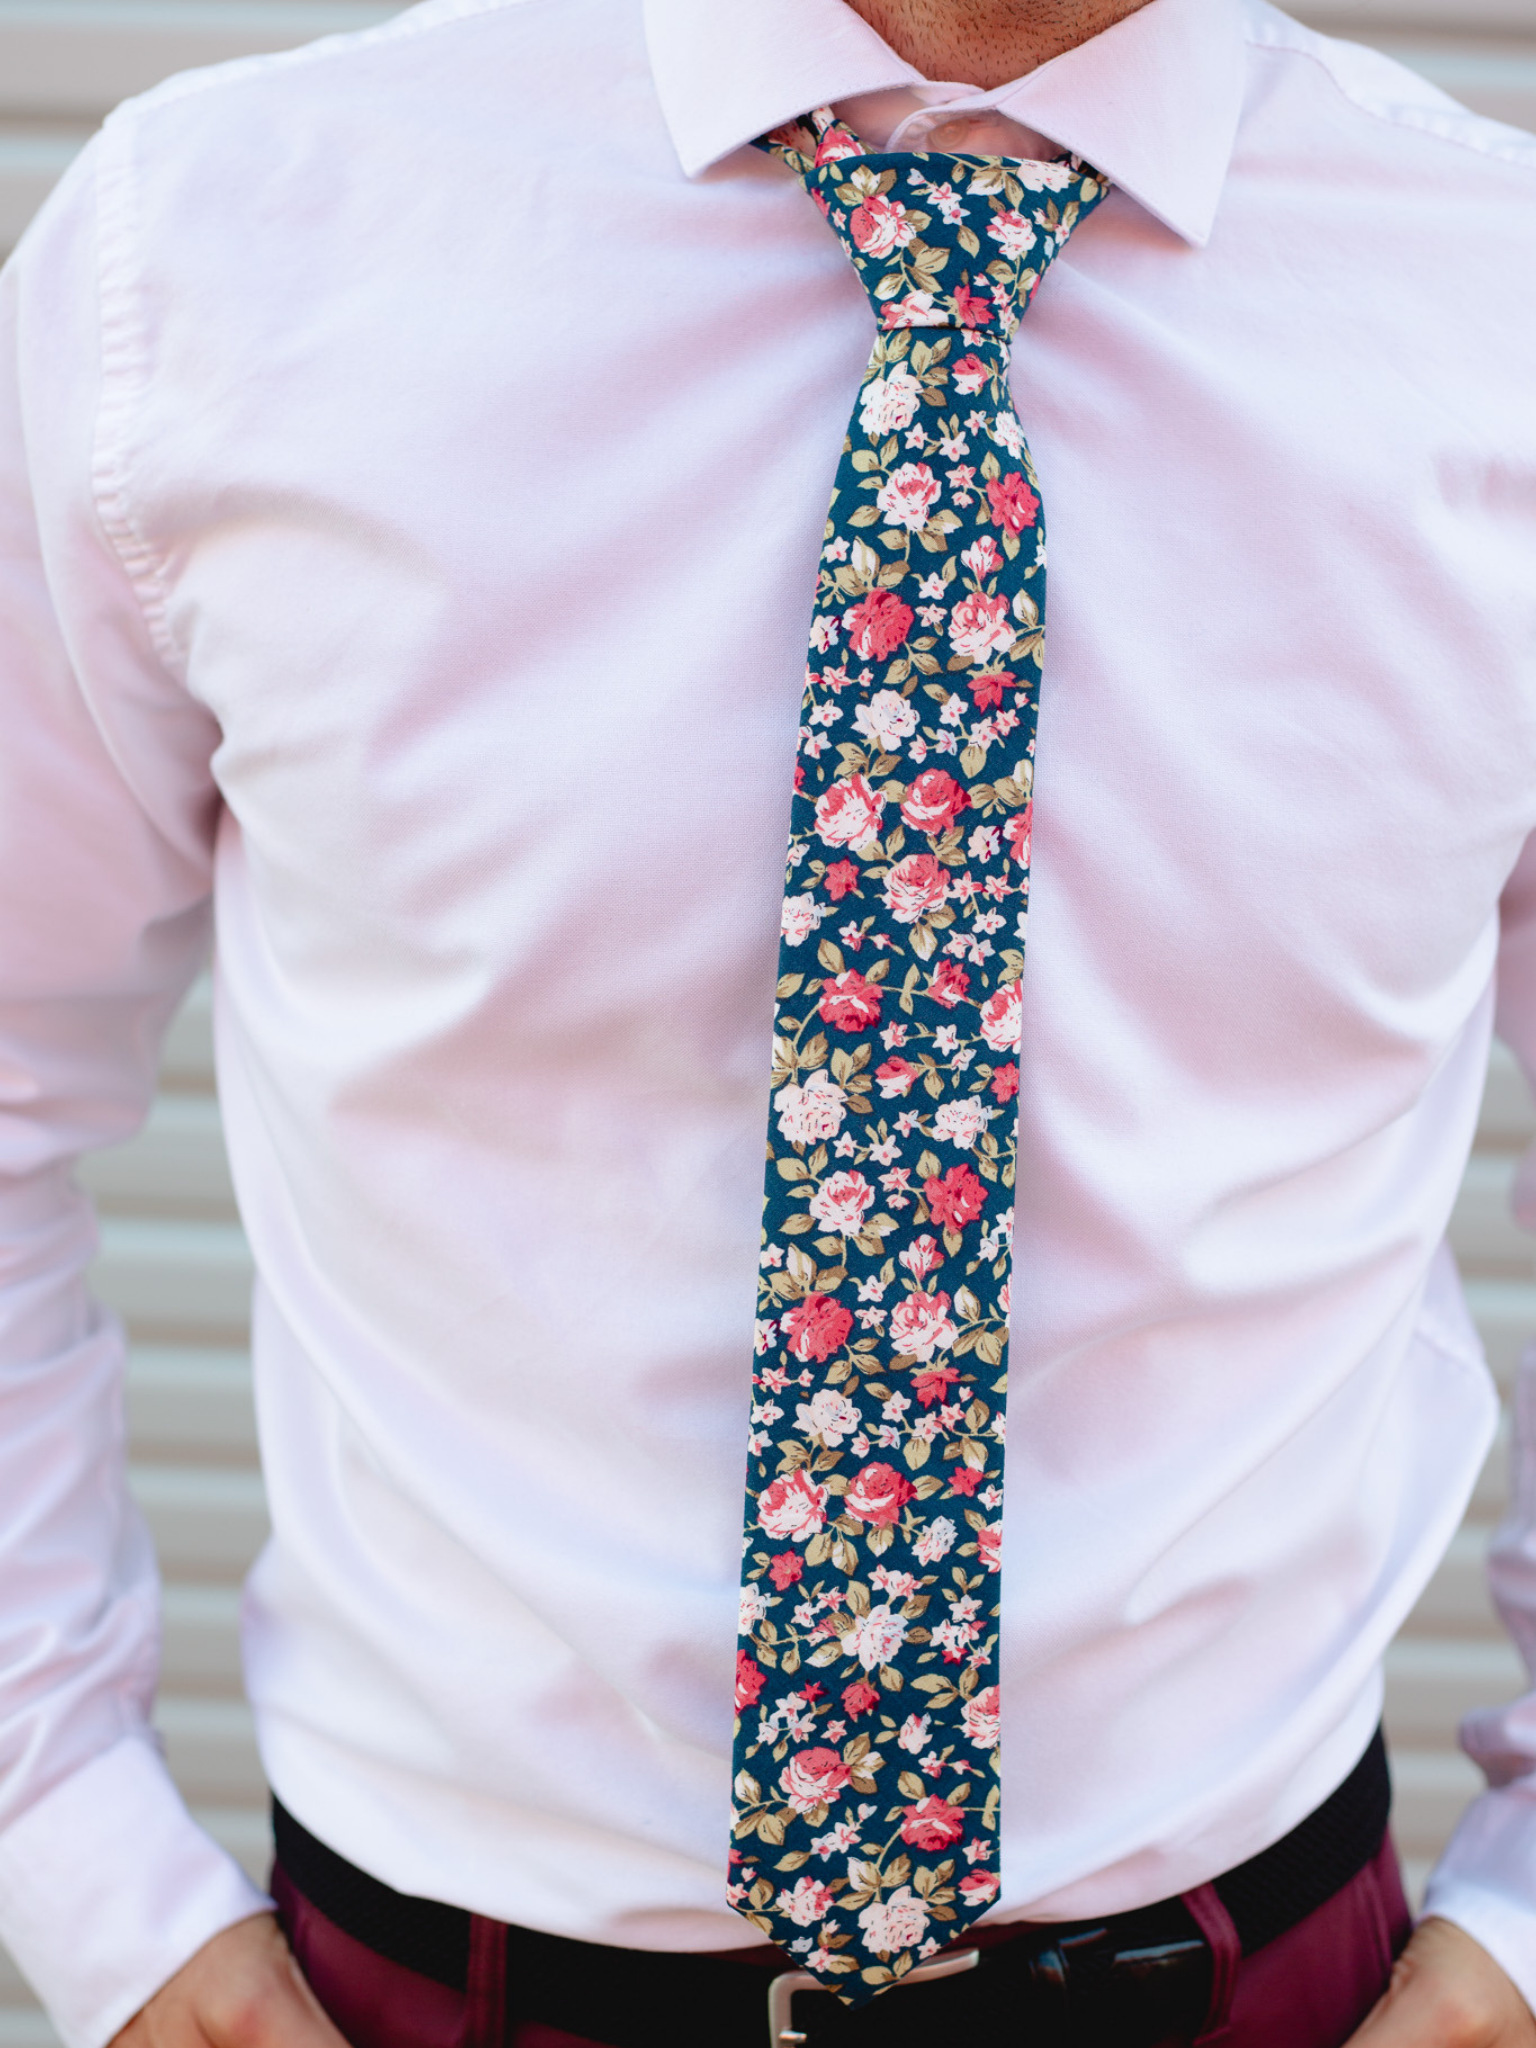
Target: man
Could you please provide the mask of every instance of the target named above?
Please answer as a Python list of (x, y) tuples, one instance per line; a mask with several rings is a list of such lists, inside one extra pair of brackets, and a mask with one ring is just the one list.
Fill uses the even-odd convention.
[[(842, 155), (1082, 162), (1023, 181), (1057, 248), (1013, 349), (1013, 395), (1052, 524), (1051, 632), (1035, 757), (1035, 891), (1023, 992), (1007, 1547), (972, 1475), (943, 1496), (1002, 1570), (1000, 1643), (930, 1669), (1001, 1669), (1001, 1860), (874, 1890), (890, 1989), (850, 2015), (819, 1990), (775, 2010), (788, 2038), (907, 2040), (915, 2027), (1043, 2039), (1513, 2048), (1536, 2041), (1536, 1754), (1527, 1702), (1473, 1731), (1492, 1784), (1451, 1847), (1409, 1948), (1379, 1801), (1379, 1659), (1457, 1523), (1490, 1439), (1494, 1401), (1440, 1240), (1474, 1125), (1498, 968), (1503, 1035), (1536, 1065), (1536, 580), (1533, 576), (1536, 145), (1250, 0), (433, 0), (378, 32), (175, 82), (121, 113), (66, 180), (7, 274), (0, 449), (0, 1187), (2, 1932), (74, 2048), (335, 2048), (336, 2042), (758, 2040), (763, 1988), (846, 1940), (871, 1828), (945, 1839), (977, 1767), (895, 1698), (903, 1666), (853, 1698), (899, 1802), (801, 1799), (828, 1833), (769, 1872), (789, 1962), (728, 1905), (730, 1707), (770, 1028), (790, 788), (854, 727), (799, 715), (808, 617), (834, 471), (875, 329), (870, 296), (771, 129)], [(121, 1485), (118, 1337), (80, 1290), (91, 1241), (68, 1162), (131, 1131), (151, 1095), (157, 1038), (200, 959), (216, 903), (219, 1067), (232, 1164), (256, 1260), (255, 1369), (274, 1532), (248, 1594), (247, 1675), (278, 1812), (282, 1923), (181, 1809), (146, 1731), (154, 1668), (153, 1562)], [(941, 361), (911, 446), (970, 518), (1000, 426)], [(912, 1236), (928, 1125), (897, 1059), (882, 1183), (908, 1269), (959, 1252)], [(893, 943), (866, 904), (873, 834), (851, 837), (834, 976)], [(924, 759), (1003, 743), (939, 685)], [(1529, 1639), (1533, 1502), (1522, 1498), (1499, 1585)], [(955, 877), (1026, 850), (927, 831)], [(952, 1329), (925, 1349), (934, 1403), (965, 1361)], [(992, 1910), (947, 1946), (939, 1901), (956, 1893)], [(1045, 187), (1071, 175), (1086, 201), (1071, 238)], [(788, 1617), (807, 1550), (788, 1540), (774, 1581)], [(802, 1422), (847, 1484), (835, 1415)], [(786, 1709), (856, 1740), (809, 1686)], [(933, 1404), (935, 1447), (981, 1425)]]

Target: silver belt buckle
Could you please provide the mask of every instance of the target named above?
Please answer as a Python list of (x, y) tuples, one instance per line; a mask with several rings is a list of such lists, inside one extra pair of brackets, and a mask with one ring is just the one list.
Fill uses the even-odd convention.
[[(768, 1992), (769, 2048), (800, 2048), (809, 2038), (792, 2027), (792, 1999), (798, 1991), (829, 1989), (827, 1983), (807, 1971), (790, 1971), (771, 1979)], [(980, 1949), (967, 1949), (916, 1967), (899, 1980), (900, 1987), (954, 1975), (975, 1967), (981, 1960)]]

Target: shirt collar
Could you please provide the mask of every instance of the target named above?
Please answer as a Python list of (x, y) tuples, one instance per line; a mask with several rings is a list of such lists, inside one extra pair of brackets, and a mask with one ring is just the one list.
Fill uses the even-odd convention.
[[(1210, 237), (1238, 125), (1245, 83), (1245, 50), (1239, 0), (1151, 0), (1121, 22), (1010, 85), (966, 101), (997, 106), (1009, 117), (1083, 157), (1183, 239), (1202, 246)], [(763, 132), (809, 110), (863, 93), (925, 82), (842, 0), (645, 0), (648, 46), (660, 104), (685, 174), (693, 178)]]

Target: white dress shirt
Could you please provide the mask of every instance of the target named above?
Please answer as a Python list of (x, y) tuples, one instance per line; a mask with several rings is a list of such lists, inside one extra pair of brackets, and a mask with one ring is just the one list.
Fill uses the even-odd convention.
[[(147, 1731), (156, 1647), (153, 1559), (121, 1483), (120, 1334), (82, 1292), (93, 1233), (69, 1161), (132, 1130), (151, 1096), (157, 1040), (216, 923), (219, 1074), (233, 1171), (258, 1268), (254, 1374), (275, 1533), (248, 1591), (247, 1674), (270, 1781), (307, 1827), (390, 1885), (570, 1936), (670, 1950), (739, 1947), (748, 1932), (724, 1902), (731, 1685), (772, 981), (806, 624), (829, 487), (872, 334), (865, 292), (805, 193), (750, 137), (822, 101), (911, 115), (921, 83), (840, 0), (433, 0), (378, 30), (176, 81), (116, 114), (43, 212), (4, 281), (0, 437), (0, 1927), (74, 2048), (96, 2048), (205, 1938), (261, 1901), (183, 1811)], [(1003, 1919), (1113, 1912), (1199, 1884), (1284, 1835), (1343, 1779), (1379, 1718), (1381, 1654), (1441, 1557), (1490, 1441), (1496, 1403), (1442, 1238), (1474, 1128), (1499, 976), (1504, 1035), (1536, 1064), (1536, 688), (1536, 142), (1471, 116), (1384, 59), (1307, 33), (1257, 0), (1156, 0), (1112, 30), (980, 103), (1089, 158), (1118, 188), (1053, 267), (1015, 346), (1014, 391), (1037, 458), (1053, 545), (1025, 1012), (1003, 1636)], [(1478, 1724), (1494, 1773), (1431, 1894), (1536, 1996), (1536, 1701)], [(1536, 1649), (1536, 1447), (1500, 1590)]]

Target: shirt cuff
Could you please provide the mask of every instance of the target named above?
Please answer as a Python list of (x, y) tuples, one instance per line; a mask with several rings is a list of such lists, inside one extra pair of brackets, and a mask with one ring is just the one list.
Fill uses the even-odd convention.
[(1495, 1959), (1536, 2013), (1536, 1781), (1528, 1779), (1482, 1795), (1470, 1806), (1431, 1876), (1422, 1914), (1451, 1920), (1481, 1944)]
[(31, 1806), (0, 1837), (0, 1936), (42, 2001), (67, 2048), (100, 2048), (208, 1941), (224, 1928), (271, 1907), (242, 1871), (192, 1820), (150, 1739), (130, 1736), (96, 1757)]

